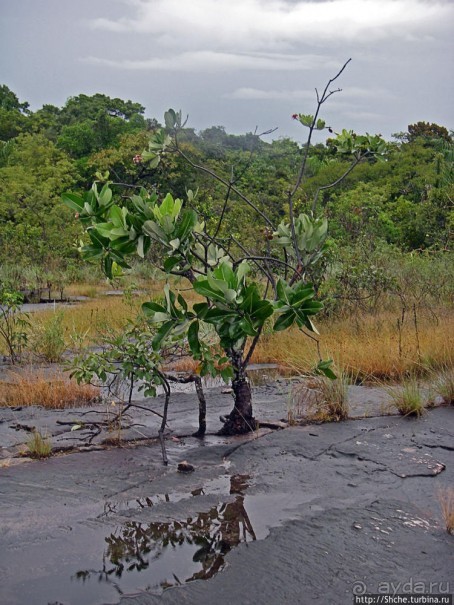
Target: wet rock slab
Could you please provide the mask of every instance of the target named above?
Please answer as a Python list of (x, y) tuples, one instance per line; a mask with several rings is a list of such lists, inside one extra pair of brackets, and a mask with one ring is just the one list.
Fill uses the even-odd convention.
[[(341, 423), (289, 428), (247, 438), (222, 439), (213, 435), (202, 441), (189, 437), (168, 441), (169, 467), (161, 465), (159, 445), (118, 448), (51, 458), (46, 461), (0, 469), (0, 602), (10, 605), (59, 603), (67, 605), (229, 604), (351, 604), (354, 591), (377, 592), (388, 585), (439, 584), (442, 593), (453, 578), (454, 538), (445, 531), (438, 501), (438, 489), (454, 485), (454, 408), (436, 408), (417, 421), (398, 417), (362, 418)], [(192, 473), (179, 473), (177, 467), (184, 459), (195, 468)], [(262, 400), (272, 400), (273, 391), (263, 391)]]
[[(122, 409), (118, 404), (113, 406), (110, 401), (87, 408), (77, 408), (62, 410), (45, 410), (38, 406), (10, 408), (0, 408), (0, 459), (17, 461), (17, 455), (23, 450), (34, 429), (49, 438), (54, 450), (90, 449), (120, 440), (138, 442), (157, 438), (164, 401), (162, 395), (155, 398), (139, 399), (135, 402), (141, 406), (130, 410), (122, 419), (122, 429), (106, 426)], [(292, 381), (282, 380), (254, 387), (254, 408), (257, 420), (263, 427), (280, 428), (285, 427), (288, 413), (289, 393), (292, 387)], [(170, 402), (168, 418), (168, 436), (190, 435), (197, 431), (197, 400), (193, 385), (184, 385), (184, 391), (173, 395)], [(357, 418), (378, 416), (382, 413), (386, 394), (382, 389), (352, 386), (348, 394), (351, 404), (351, 416)], [(225, 387), (208, 385), (213, 388), (206, 388), (208, 432), (215, 433), (220, 427), (219, 417), (227, 415), (232, 408), (232, 395)], [(53, 365), (46, 368), (50, 375), (57, 370)], [(95, 425), (100, 422), (104, 424), (99, 431)], [(79, 426), (79, 430), (71, 430)]]

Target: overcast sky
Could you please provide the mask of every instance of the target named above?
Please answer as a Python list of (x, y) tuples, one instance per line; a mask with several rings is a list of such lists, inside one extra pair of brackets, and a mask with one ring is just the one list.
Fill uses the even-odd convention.
[(47, 103), (62, 106), (70, 95), (100, 93), (140, 102), (146, 107), (146, 116), (161, 119), (164, 111), (171, 106), (189, 115), (189, 125), (199, 130), (214, 125), (224, 125), (229, 132), (239, 133), (279, 127), (274, 136), (290, 136), (298, 140), (303, 138), (302, 127), (290, 119), (293, 112), (313, 113), (316, 87), (320, 90), (350, 56), (353, 60), (337, 83), (342, 90), (327, 102), (321, 114), (336, 131), (345, 128), (361, 132), (380, 133), (389, 138), (392, 133), (406, 130), (408, 124), (423, 120), (454, 128), (453, 28), (454, 22), (454, 0), (0, 0), (1, 14), (0, 37), (0, 83), (5, 83), (35, 110)]

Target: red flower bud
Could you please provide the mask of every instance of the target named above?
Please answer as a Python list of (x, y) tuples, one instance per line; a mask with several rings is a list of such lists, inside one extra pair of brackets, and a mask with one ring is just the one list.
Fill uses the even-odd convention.
[(298, 114), (293, 114), (292, 117), (292, 119), (297, 120), (299, 118)]

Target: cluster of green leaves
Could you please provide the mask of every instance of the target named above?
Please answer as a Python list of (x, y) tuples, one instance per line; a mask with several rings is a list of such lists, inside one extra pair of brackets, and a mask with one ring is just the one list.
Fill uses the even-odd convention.
[(174, 199), (170, 193), (160, 203), (156, 193), (148, 194), (145, 189), (129, 197), (127, 205), (119, 205), (114, 202), (110, 183), (105, 183), (99, 190), (99, 183), (95, 182), (90, 190), (84, 194), (70, 193), (63, 194), (62, 199), (67, 206), (76, 212), (77, 217), (86, 228), (91, 242), (80, 247), (83, 258), (87, 260), (102, 260), (106, 274), (112, 278), (117, 267), (128, 268), (129, 266), (125, 259), (128, 255), (134, 252), (143, 259), (153, 242), (159, 244), (168, 256), (164, 262), (164, 270), (170, 271), (178, 265), (183, 272), (187, 264), (185, 258), (192, 239), (192, 233), (198, 224), (197, 214), (192, 209), (183, 209), (181, 199)]
[(112, 387), (124, 382), (130, 387), (135, 385), (139, 391), (143, 391), (145, 396), (156, 396), (156, 386), (162, 385), (165, 380), (160, 370), (162, 363), (162, 356), (151, 346), (153, 334), (145, 323), (139, 322), (129, 324), (121, 334), (105, 336), (102, 341), (102, 352), (84, 353), (75, 357), (70, 363), (71, 375), (80, 383), (100, 383)]
[(351, 155), (356, 157), (360, 157), (365, 155), (372, 156), (377, 160), (384, 160), (388, 154), (388, 145), (380, 135), (371, 135), (367, 133), (364, 135), (359, 135), (350, 130), (343, 129), (341, 133), (337, 135), (335, 139), (328, 140), (327, 144), (333, 148), (338, 153), (344, 155)]
[(276, 232), (274, 232), (275, 241), (278, 245), (287, 249), (290, 255), (295, 241), (303, 269), (315, 264), (323, 255), (326, 251), (326, 242), (328, 231), (328, 222), (326, 218), (312, 218), (306, 214), (302, 213), (294, 219), (294, 235), (290, 224), (284, 221), (279, 224)]
[(274, 313), (272, 302), (261, 297), (257, 283), (247, 283), (246, 277), (250, 270), (249, 264), (244, 261), (234, 269), (229, 261), (223, 260), (215, 270), (208, 270), (206, 277), (201, 275), (193, 284), (195, 291), (206, 298), (208, 301), (194, 306), (199, 319), (213, 325), (220, 338), (220, 343), (224, 350), (236, 350), (241, 351), (244, 347), (245, 341), (248, 336), (256, 336), (263, 326), (266, 319)]

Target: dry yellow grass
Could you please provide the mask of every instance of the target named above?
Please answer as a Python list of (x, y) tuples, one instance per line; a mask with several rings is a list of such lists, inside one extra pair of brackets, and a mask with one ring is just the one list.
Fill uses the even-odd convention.
[[(356, 321), (349, 319), (334, 321), (326, 321), (319, 323), (321, 353), (324, 358), (334, 358), (339, 366), (356, 373), (360, 377), (372, 377), (386, 379), (399, 379), (411, 372), (418, 373), (429, 366), (434, 369), (452, 365), (452, 352), (454, 345), (454, 312), (444, 309), (435, 320), (434, 316), (418, 317), (418, 338), (413, 324), (409, 320), (399, 334), (396, 314), (384, 313), (377, 316), (365, 316)], [(299, 368), (311, 368), (317, 361), (317, 348), (313, 341), (295, 328), (285, 332), (267, 335), (259, 343), (252, 359), (257, 363), (277, 363)]]
[[(63, 327), (68, 348), (73, 348), (73, 342), (77, 335), (83, 335), (82, 345), (87, 345), (91, 343), (95, 343), (101, 332), (108, 330), (120, 333), (128, 321), (136, 318), (143, 302), (159, 299), (163, 296), (163, 283), (157, 282), (147, 285), (146, 293), (139, 296), (134, 295), (129, 300), (123, 296), (103, 296), (71, 306), (61, 307), (63, 315), (62, 327)], [(53, 316), (54, 310), (36, 311), (31, 317), (32, 322), (34, 317), (45, 324)], [(200, 300), (199, 295), (187, 296), (188, 292), (185, 297), (190, 304)], [(178, 287), (172, 284), (172, 289), (178, 293)]]
[(86, 296), (90, 298), (95, 298), (103, 294), (107, 290), (112, 289), (106, 284), (98, 284), (78, 283), (74, 283), (76, 284), (71, 284), (65, 287), (64, 292), (65, 297)]
[[(110, 296), (112, 297), (102, 297), (71, 306), (61, 308), (63, 317), (62, 326), (68, 348), (73, 348), (71, 341), (78, 337), (83, 336), (82, 344), (87, 345), (95, 341), (99, 333), (107, 329), (119, 332), (128, 322), (136, 317), (144, 298), (138, 297), (129, 304), (121, 297)], [(45, 324), (53, 315), (53, 310), (36, 311), (31, 317), (31, 322), (35, 318)]]
[(42, 371), (27, 371), (20, 373), (9, 371), (9, 380), (0, 382), (1, 389), (0, 406), (26, 406), (37, 405), (51, 409), (62, 409), (91, 404), (99, 398), (99, 389), (90, 385), (79, 385), (62, 372), (56, 372), (50, 376)]
[[(378, 314), (338, 320), (329, 319), (319, 323), (321, 355), (325, 358), (334, 358), (337, 364), (361, 378), (400, 379), (409, 373), (416, 374), (430, 367), (435, 370), (445, 367), (452, 367), (454, 342), (454, 311), (450, 309), (437, 310), (436, 316), (422, 313), (418, 315), (417, 332), (412, 318), (407, 318), (402, 328), (398, 326), (399, 312), (385, 312)], [(130, 304), (122, 297), (101, 297), (64, 310), (63, 328), (70, 349), (72, 335), (84, 335), (82, 346), (95, 342), (104, 327), (119, 332), (129, 319), (133, 319), (144, 301), (162, 296), (162, 281), (149, 285), (149, 291), (145, 296), (134, 297)], [(288, 331), (264, 335), (258, 345), (253, 357), (254, 363), (277, 363), (283, 366), (302, 369), (312, 368), (318, 360), (316, 344), (295, 328)], [(195, 369), (194, 364), (188, 360), (181, 360), (181, 369)], [(53, 311), (39, 312), (38, 317), (45, 321)], [(190, 304), (199, 298), (191, 292), (185, 292), (185, 296), (190, 295)], [(174, 283), (171, 288), (178, 292), (178, 287)]]
[(448, 533), (454, 533), (454, 487), (448, 487), (439, 490), (438, 494), (438, 498), (440, 505), (445, 526)]

